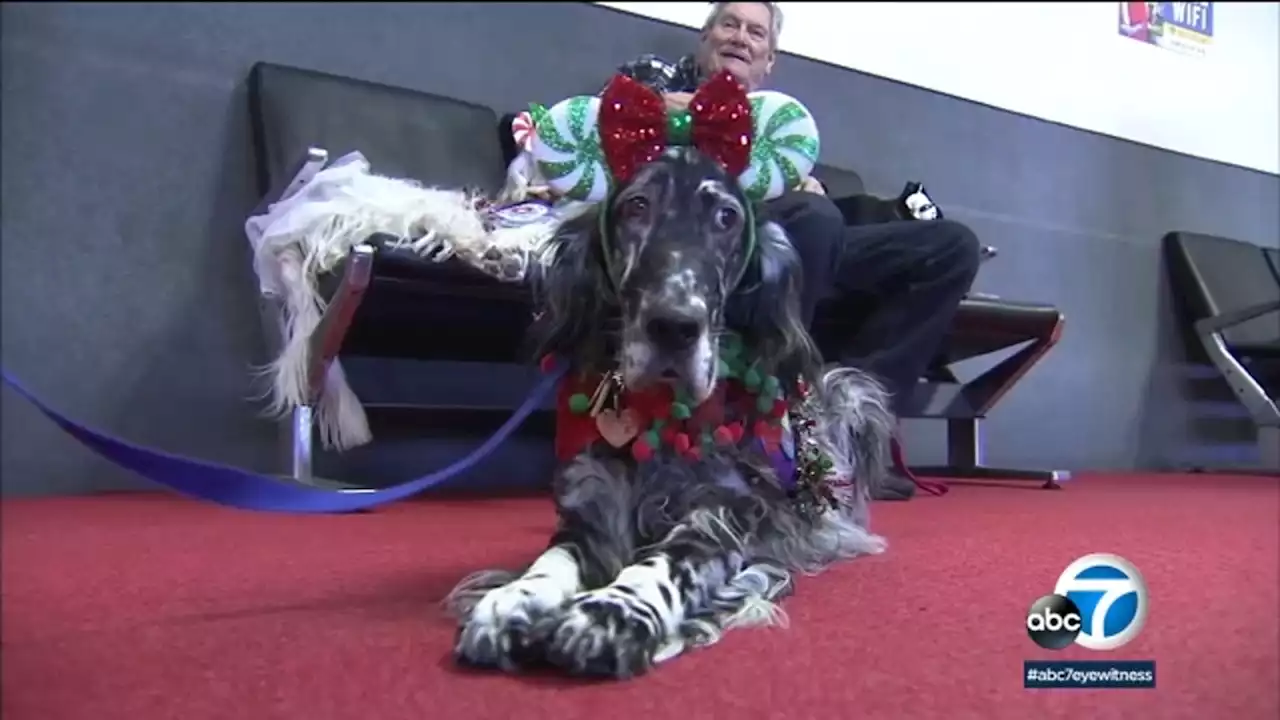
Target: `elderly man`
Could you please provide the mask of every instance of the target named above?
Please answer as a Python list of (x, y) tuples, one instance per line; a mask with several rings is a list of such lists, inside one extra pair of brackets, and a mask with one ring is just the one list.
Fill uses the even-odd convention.
[[(811, 325), (815, 308), (820, 301), (859, 291), (875, 297), (875, 309), (860, 330), (841, 347), (836, 361), (874, 373), (899, 400), (912, 390), (938, 348), (964, 294), (968, 292), (980, 262), (980, 243), (967, 227), (951, 221), (906, 221), (846, 228), (841, 214), (818, 181), (812, 179), (768, 204), (768, 213), (786, 229), (804, 264), (803, 311), (806, 322)], [(662, 93), (670, 109), (684, 109), (704, 77), (727, 68), (751, 90), (762, 87), (774, 66), (783, 17), (776, 3), (714, 3), (702, 30), (696, 52), (672, 64), (650, 54), (623, 66), (618, 70)], [(906, 478), (896, 477), (881, 499), (908, 499), (916, 486)]]

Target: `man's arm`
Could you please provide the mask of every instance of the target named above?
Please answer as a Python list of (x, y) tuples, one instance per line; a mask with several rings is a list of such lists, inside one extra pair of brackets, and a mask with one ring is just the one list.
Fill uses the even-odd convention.
[[(651, 88), (656, 92), (661, 93), (667, 92), (668, 85), (677, 77), (677, 66), (654, 54), (644, 54), (635, 59), (620, 66), (616, 70), (614, 75), (624, 75)], [(596, 94), (602, 94), (609, 81), (607, 81)]]
[(638, 58), (619, 67), (614, 73), (624, 75), (645, 85), (654, 91), (665, 96), (689, 94), (695, 92), (699, 84), (699, 75), (695, 58), (691, 55), (684, 56), (674, 63), (668, 61), (655, 54), (644, 54)]

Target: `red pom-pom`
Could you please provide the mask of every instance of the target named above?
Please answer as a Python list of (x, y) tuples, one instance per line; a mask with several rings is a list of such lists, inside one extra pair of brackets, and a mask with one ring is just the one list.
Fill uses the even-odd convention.
[(671, 424), (666, 424), (659, 433), (659, 436), (664, 443), (672, 446), (676, 441), (679, 431), (675, 425)]
[(551, 373), (555, 369), (556, 359), (553, 354), (547, 354), (540, 359), (539, 366), (542, 373), (547, 374)]
[(700, 460), (702, 456), (702, 452), (699, 446), (694, 445), (690, 447), (686, 453), (686, 456), (690, 459), (696, 461)]
[(691, 447), (691, 441), (688, 435), (684, 433), (677, 433), (674, 437), (672, 444), (677, 453), (682, 455), (687, 453)]
[(788, 407), (786, 401), (780, 399), (775, 401), (774, 405), (770, 413), (771, 416), (775, 418), (780, 418), (786, 414)]
[(744, 427), (740, 422), (735, 422), (727, 426), (727, 428), (731, 434), (734, 443), (737, 443), (741, 441), (745, 433)]
[(716, 443), (723, 446), (732, 444), (734, 441), (732, 431), (728, 428), (724, 426), (720, 426), (713, 432), (713, 438)]
[(632, 454), (634, 459), (639, 462), (645, 462), (652, 459), (654, 452), (653, 448), (649, 445), (647, 441), (642, 437), (633, 442), (632, 447)]
[(763, 420), (757, 420), (753, 426), (753, 433), (755, 437), (763, 439), (769, 439), (771, 432), (771, 428), (770, 424)]

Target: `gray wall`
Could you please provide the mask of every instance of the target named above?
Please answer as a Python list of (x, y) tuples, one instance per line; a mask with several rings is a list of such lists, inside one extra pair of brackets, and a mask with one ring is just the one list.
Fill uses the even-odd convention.
[[(264, 358), (241, 219), (253, 205), (244, 78), (253, 61), (268, 60), (449, 95), (506, 110), (595, 88), (616, 63), (644, 50), (676, 55), (693, 40), (690, 32), (583, 4), (239, 4), (5, 4), (3, 26), (3, 364), (43, 396), (74, 416), (139, 442), (261, 470), (274, 468), (273, 426), (256, 416), (248, 370)], [(989, 421), (989, 460), (997, 464), (1092, 469), (1156, 467), (1204, 459), (1250, 459), (1239, 424), (1223, 438), (1198, 423), (1205, 406), (1191, 400), (1178, 336), (1173, 332), (1157, 241), (1176, 227), (1272, 244), (1280, 237), (1280, 179), (1057, 126), (807, 60), (783, 58), (774, 84), (804, 99), (825, 125), (824, 161), (861, 172), (872, 192), (895, 193), (907, 179), (923, 179), (946, 210), (1003, 251), (980, 275), (977, 290), (1061, 305), (1069, 319), (1062, 344), (1004, 401)], [(2, 473), (5, 494), (50, 493), (137, 486), (137, 482), (85, 452), (6, 390), (3, 405)], [(454, 448), (420, 443), (377, 446), (363, 455), (400, 458), (408, 472), (425, 469)], [(937, 428), (911, 424), (912, 460), (937, 461), (942, 450)], [(516, 476), (519, 461), (508, 458), (483, 469), (487, 476)], [(457, 384), (459, 369), (430, 373), (437, 384)]]

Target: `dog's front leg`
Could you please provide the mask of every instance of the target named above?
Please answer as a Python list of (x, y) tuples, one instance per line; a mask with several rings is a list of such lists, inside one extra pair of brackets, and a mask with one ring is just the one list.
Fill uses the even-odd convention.
[(680, 626), (689, 614), (707, 606), (712, 594), (743, 568), (745, 556), (743, 524), (730, 519), (728, 510), (697, 510), (654, 546), (643, 551), (635, 563), (623, 569), (612, 583), (602, 588), (577, 594), (560, 617), (549, 639), (548, 660), (574, 674), (627, 678), (647, 671), (658, 658), (659, 651), (678, 645)]
[(614, 577), (630, 553), (629, 486), (623, 471), (585, 455), (566, 465), (557, 475), (554, 485), (560, 523), (547, 548), (517, 579), (484, 592), (462, 621), (454, 656), (462, 663), (513, 670), (525, 660), (538, 662), (535, 626), (541, 621), (553, 619), (568, 599), (586, 587), (600, 587)]
[(458, 661), (465, 664), (513, 670), (520, 664), (528, 635), (535, 621), (559, 607), (581, 587), (581, 570), (573, 545), (555, 543), (541, 554), (517, 579), (486, 592), (473, 607), (460, 627), (454, 653)]

